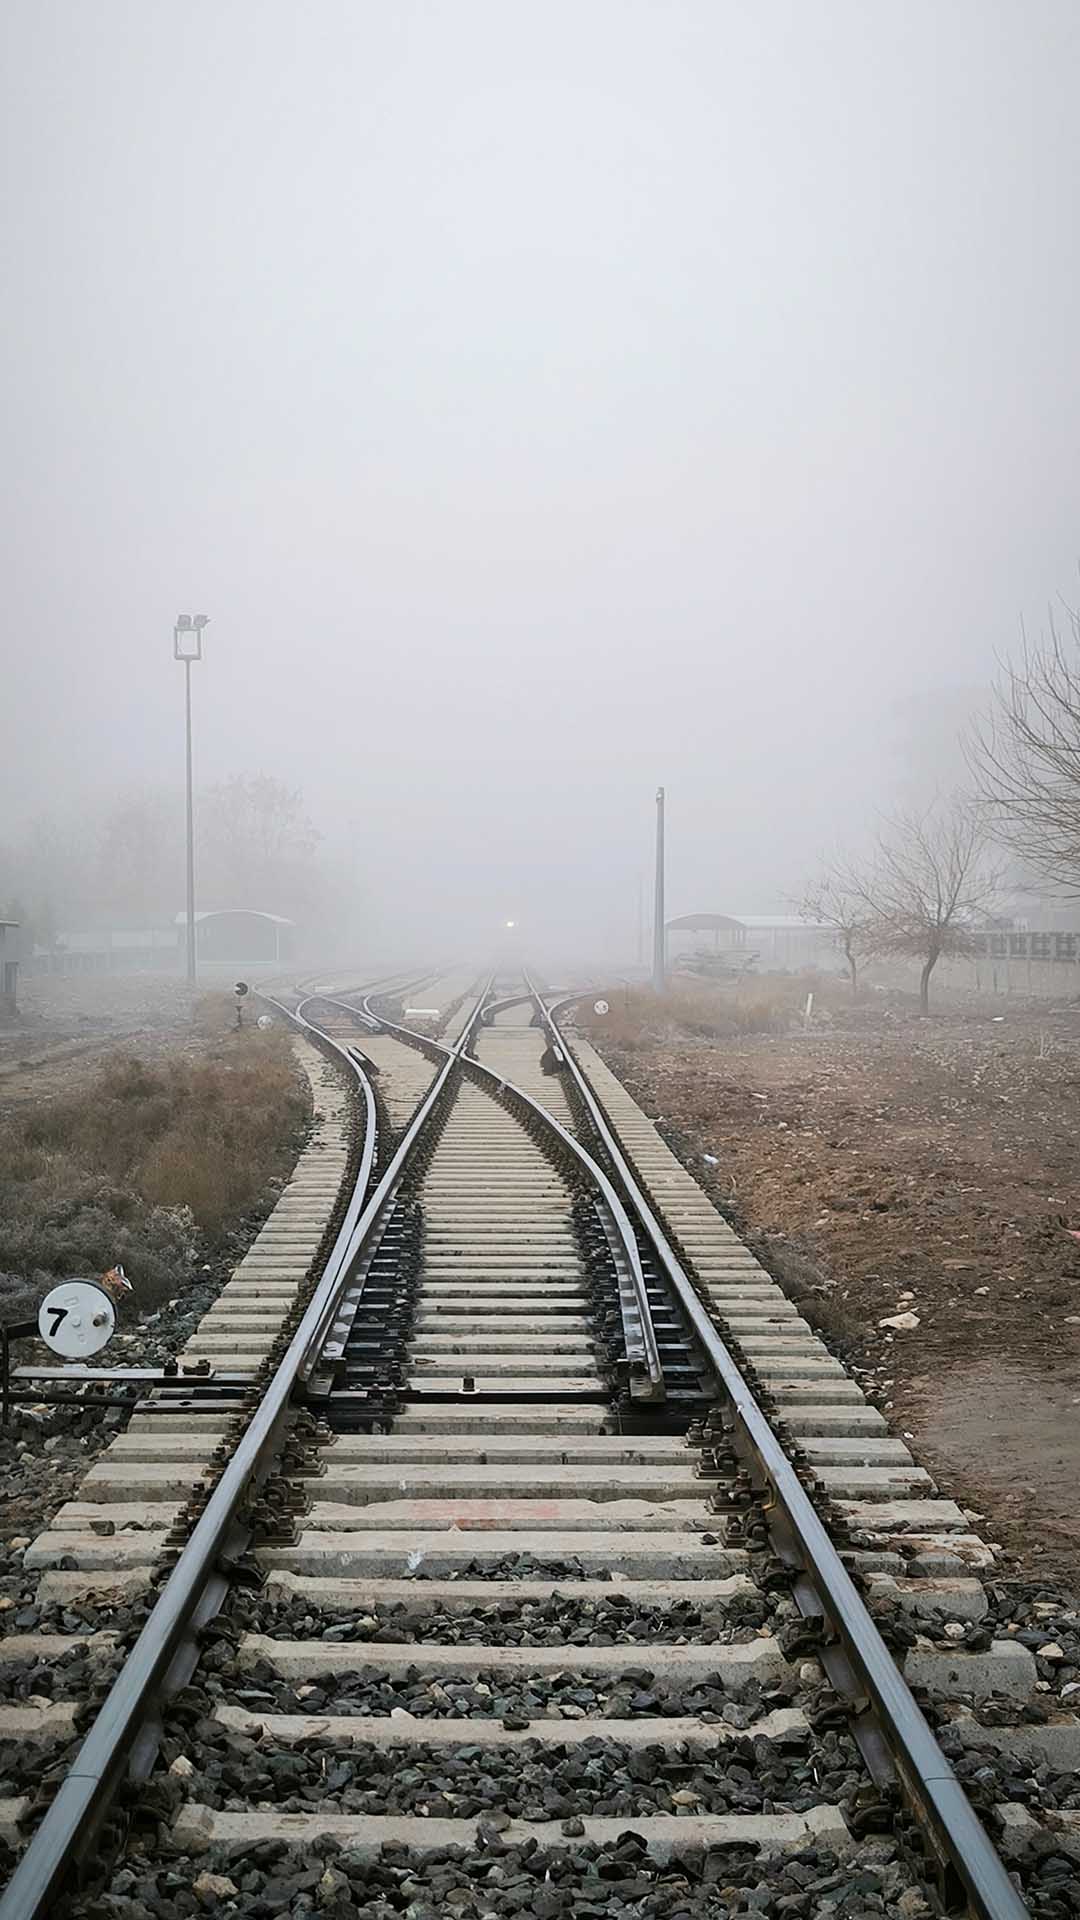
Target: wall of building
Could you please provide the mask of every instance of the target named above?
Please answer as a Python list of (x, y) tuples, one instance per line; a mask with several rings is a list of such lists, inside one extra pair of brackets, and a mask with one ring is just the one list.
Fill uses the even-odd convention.
[(18, 976), (19, 968), (19, 926), (0, 923), (0, 1018), (10, 1019), (14, 1017), (17, 1011)]

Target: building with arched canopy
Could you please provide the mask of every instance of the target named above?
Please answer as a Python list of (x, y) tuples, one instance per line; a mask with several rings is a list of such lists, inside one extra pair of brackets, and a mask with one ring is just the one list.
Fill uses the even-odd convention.
[(673, 934), (711, 935), (711, 940), (707, 942), (717, 951), (721, 948), (745, 946), (746, 928), (743, 922), (730, 916), (713, 913), (687, 914), (666, 922), (666, 931), (669, 937)]
[[(279, 915), (253, 909), (226, 909), (195, 913), (196, 957), (207, 964), (276, 964), (291, 958), (295, 923)], [(175, 916), (179, 941), (183, 941), (187, 920), (186, 912)]]
[(756, 964), (764, 971), (797, 971), (805, 967), (833, 968), (838, 965), (835, 930), (797, 916), (772, 916), (753, 914), (735, 916), (713, 913), (693, 913), (666, 922), (669, 951), (673, 960), (687, 963), (695, 960), (710, 971), (712, 960), (723, 961), (722, 971), (739, 970)]
[(20, 950), (19, 941), (20, 925), (15, 921), (0, 920), (0, 1017), (14, 1018), (17, 1008), (17, 986)]
[[(172, 972), (183, 968), (186, 933), (186, 913), (158, 923), (101, 924), (66, 929), (58, 933), (52, 946), (34, 948), (31, 966), (34, 973), (67, 974), (145, 971)], [(294, 921), (273, 913), (245, 908), (195, 913), (198, 957), (209, 965), (273, 966), (293, 960), (296, 929)]]

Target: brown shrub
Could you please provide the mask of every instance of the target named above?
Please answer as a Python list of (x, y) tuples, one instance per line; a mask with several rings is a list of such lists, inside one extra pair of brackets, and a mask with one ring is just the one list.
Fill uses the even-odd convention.
[(660, 997), (649, 988), (619, 986), (606, 991), (610, 1011), (601, 1017), (594, 1013), (592, 998), (579, 1004), (576, 1021), (583, 1030), (628, 1050), (688, 1033), (707, 1038), (733, 1037), (745, 1033), (785, 1032), (802, 1013), (808, 993), (813, 991), (818, 1009), (842, 1002), (843, 988), (831, 978), (811, 973), (796, 975), (745, 976), (728, 981), (709, 981), (673, 976), (666, 994)]
[(151, 1062), (123, 1053), (106, 1062), (93, 1084), (38, 1109), (25, 1124), (25, 1146), (57, 1153), (134, 1190), (152, 1205), (189, 1207), (198, 1228), (212, 1236), (253, 1204), (273, 1173), (283, 1170), (295, 1155), (307, 1108), (286, 1035), (278, 1029), (266, 1034), (250, 1028), (225, 1033), (212, 1052), (196, 1058), (179, 1056)]

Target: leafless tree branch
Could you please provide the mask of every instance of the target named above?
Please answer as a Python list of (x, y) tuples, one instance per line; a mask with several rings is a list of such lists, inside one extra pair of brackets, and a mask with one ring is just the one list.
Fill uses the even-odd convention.
[[(924, 812), (905, 812), (884, 824), (874, 853), (867, 861), (839, 860), (827, 870), (823, 881), (808, 890), (801, 911), (810, 919), (822, 908), (821, 924), (835, 925), (842, 938), (846, 927), (857, 952), (905, 955), (921, 960), (920, 1005), (927, 1011), (930, 978), (940, 958), (972, 952), (974, 935), (990, 914), (1000, 886), (1000, 875), (989, 859), (986, 827), (977, 807), (958, 794), (938, 800)], [(849, 957), (854, 986), (856, 974)]]
[(1069, 630), (1063, 632), (1052, 607), (1049, 616), (1049, 638), (1033, 645), (1023, 633), (1019, 658), (1003, 664), (989, 712), (974, 724), (964, 745), (979, 801), (996, 839), (1032, 868), (1071, 894), (1080, 894), (1080, 615), (1065, 606)]
[(817, 878), (807, 886), (797, 909), (802, 918), (835, 934), (838, 948), (843, 952), (848, 969), (853, 997), (858, 994), (858, 971), (861, 960), (873, 950), (870, 921), (863, 901), (851, 890), (847, 877), (849, 862), (843, 856), (824, 862)]

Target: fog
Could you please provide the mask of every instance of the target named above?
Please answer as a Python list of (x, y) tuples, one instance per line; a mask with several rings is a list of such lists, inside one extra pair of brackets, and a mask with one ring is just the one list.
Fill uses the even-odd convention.
[(3, 13), (5, 546), (6, 660), (0, 729), (4, 845), (42, 813), (75, 823), (129, 788), (163, 789), (183, 807), (183, 672), (171, 659), (175, 613), (207, 612), (206, 659), (193, 670), (198, 782), (268, 773), (303, 791), (360, 942), (474, 943), (509, 915), (543, 943), (630, 955), (658, 781), (669, 790), (669, 910), (783, 911), (823, 845), (858, 834), (902, 793), (952, 776), (952, 713), (986, 684), (1018, 624), (1076, 581), (1078, 394), (1076, 327), (1079, 14), (1070, 0), (740, 3), (723, 0), (308, 0), (8, 0)]

